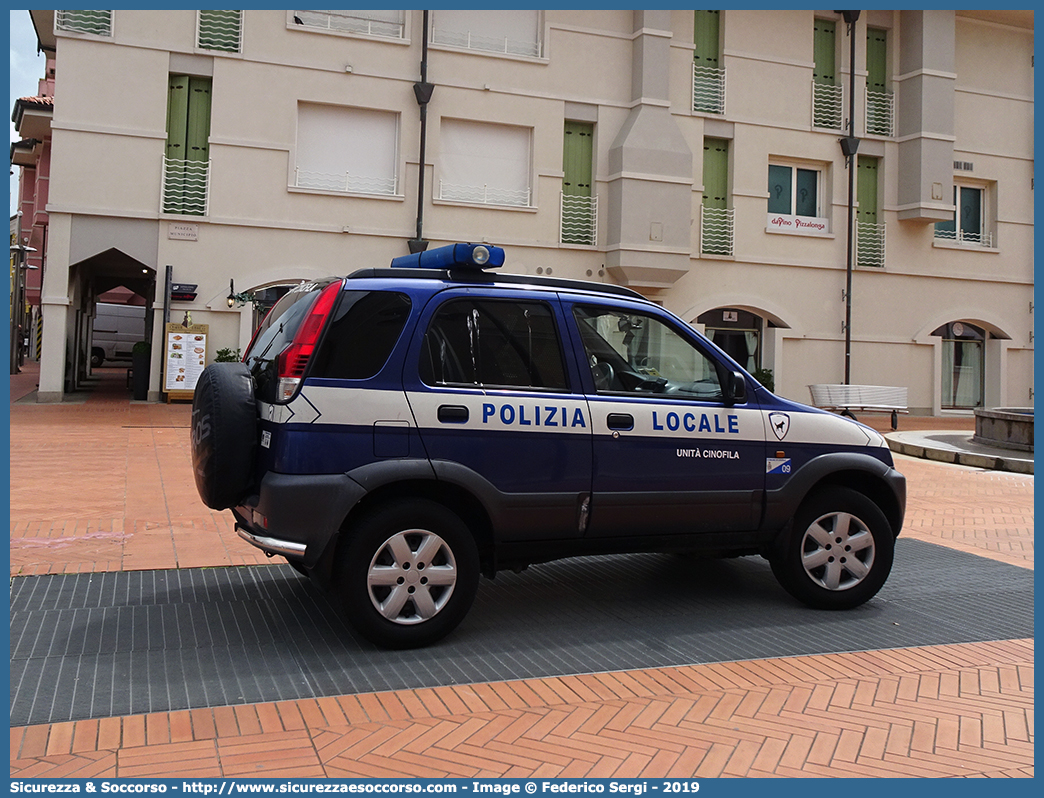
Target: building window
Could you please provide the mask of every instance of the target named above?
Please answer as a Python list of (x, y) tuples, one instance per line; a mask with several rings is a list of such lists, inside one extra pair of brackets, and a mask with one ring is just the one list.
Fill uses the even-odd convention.
[(720, 62), (720, 10), (695, 10), (694, 15), (693, 90), (693, 110), (697, 112), (723, 114), (725, 110), (725, 71)]
[(703, 171), (703, 194), (701, 206), (701, 253), (728, 256), (734, 255), (734, 209), (728, 208), (728, 140), (709, 138), (704, 138)]
[(56, 29), (61, 31), (90, 34), (107, 37), (112, 36), (112, 10), (58, 10), (56, 12), (55, 25)]
[(879, 160), (873, 157), (857, 156), (857, 200), (855, 240), (856, 248), (856, 265), (863, 267), (885, 267), (885, 225), (879, 216), (878, 172)]
[(488, 205), (527, 207), (531, 206), (531, 129), (513, 126), (444, 119), (441, 126), (441, 151), (438, 199)]
[(866, 68), (867, 69), (865, 118), (867, 135), (894, 136), (893, 122), (894, 118), (894, 94), (888, 89), (887, 48), (887, 30), (867, 27)]
[(401, 10), (296, 10), (292, 12), (294, 24), (309, 28), (338, 32), (344, 32), (403, 40), (405, 27), (405, 12)]
[(237, 53), (241, 51), (242, 29), (242, 10), (199, 10), (197, 24), (197, 48), (204, 49)]
[(983, 406), (985, 343), (988, 334), (982, 329), (966, 322), (956, 321), (936, 329), (932, 334), (942, 338), (942, 365), (941, 406), (945, 409), (969, 409)]
[(768, 231), (807, 234), (821, 234), (829, 232), (829, 219), (822, 216), (822, 209), (826, 204), (823, 199), (823, 171), (814, 168), (780, 164), (770, 164), (768, 170)]
[(540, 10), (500, 10), (496, 11), (468, 9), (464, 10), (437, 10), (433, 12), (431, 35), (431, 43), (445, 45), (483, 52), (539, 58), (542, 54), (542, 24)]
[(761, 340), (764, 323), (760, 317), (747, 311), (729, 308), (718, 308), (699, 315), (696, 322), (704, 325), (706, 336), (749, 372), (754, 373), (762, 366)]
[(561, 201), (561, 242), (569, 244), (592, 245), (596, 243), (597, 198), (593, 191), (593, 143), (594, 127), (592, 123), (566, 121), (564, 131), (563, 168), (563, 183)]
[(304, 103), (299, 104), (294, 187), (367, 195), (397, 196), (398, 128), (398, 115), (392, 112)]
[(838, 84), (836, 72), (836, 22), (817, 18), (814, 22), (813, 41), (813, 126), (841, 130), (843, 122), (843, 87)]
[(168, 95), (167, 137), (161, 206), (164, 213), (187, 215), (206, 215), (208, 210), (209, 180), (209, 138), (211, 103), (211, 79), (207, 77), (192, 77), (184, 75), (170, 75)]
[(934, 234), (935, 239), (954, 241), (961, 245), (993, 247), (993, 235), (988, 229), (986, 213), (986, 191), (982, 187), (955, 185), (953, 191), (955, 210), (954, 219), (944, 222), (935, 223)]

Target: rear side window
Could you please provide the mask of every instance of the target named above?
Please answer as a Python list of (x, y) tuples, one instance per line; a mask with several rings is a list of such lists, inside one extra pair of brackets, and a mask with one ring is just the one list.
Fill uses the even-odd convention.
[(407, 295), (395, 292), (369, 292), (345, 291), (311, 369), (310, 376), (337, 379), (367, 379), (377, 375), (389, 358), (402, 332), (410, 313), (411, 303)]
[(545, 303), (490, 300), (457, 299), (446, 302), (435, 314), (426, 333), (420, 362), (420, 378), (428, 385), (484, 386), (557, 390), (567, 389), (562, 350), (551, 309)]

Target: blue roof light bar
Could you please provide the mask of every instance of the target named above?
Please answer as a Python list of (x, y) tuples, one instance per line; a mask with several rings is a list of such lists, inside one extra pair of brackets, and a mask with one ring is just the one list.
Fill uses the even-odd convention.
[(458, 243), (399, 257), (393, 258), (390, 265), (394, 268), (467, 269), (483, 270), (502, 266), (505, 261), (505, 253), (503, 248), (486, 244)]

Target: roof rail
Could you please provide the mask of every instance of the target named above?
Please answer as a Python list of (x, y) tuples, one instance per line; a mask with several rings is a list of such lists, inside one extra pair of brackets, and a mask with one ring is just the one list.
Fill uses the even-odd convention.
[(433, 279), (462, 284), (467, 283), (489, 285), (501, 284), (512, 285), (528, 285), (552, 289), (572, 290), (590, 293), (598, 293), (637, 299), (646, 299), (642, 295), (632, 289), (622, 286), (574, 279), (502, 273), (490, 274), (474, 268), (469, 269), (397, 268), (367, 268), (358, 270), (348, 275), (348, 279), (375, 278), (412, 279)]

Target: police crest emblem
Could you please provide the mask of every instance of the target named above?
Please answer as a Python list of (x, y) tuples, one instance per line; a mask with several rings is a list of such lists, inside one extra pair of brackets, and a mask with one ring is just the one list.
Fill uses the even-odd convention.
[(786, 436), (789, 431), (790, 421), (790, 415), (778, 412), (773, 412), (768, 415), (768, 419), (773, 432), (777, 438), (782, 441)]

